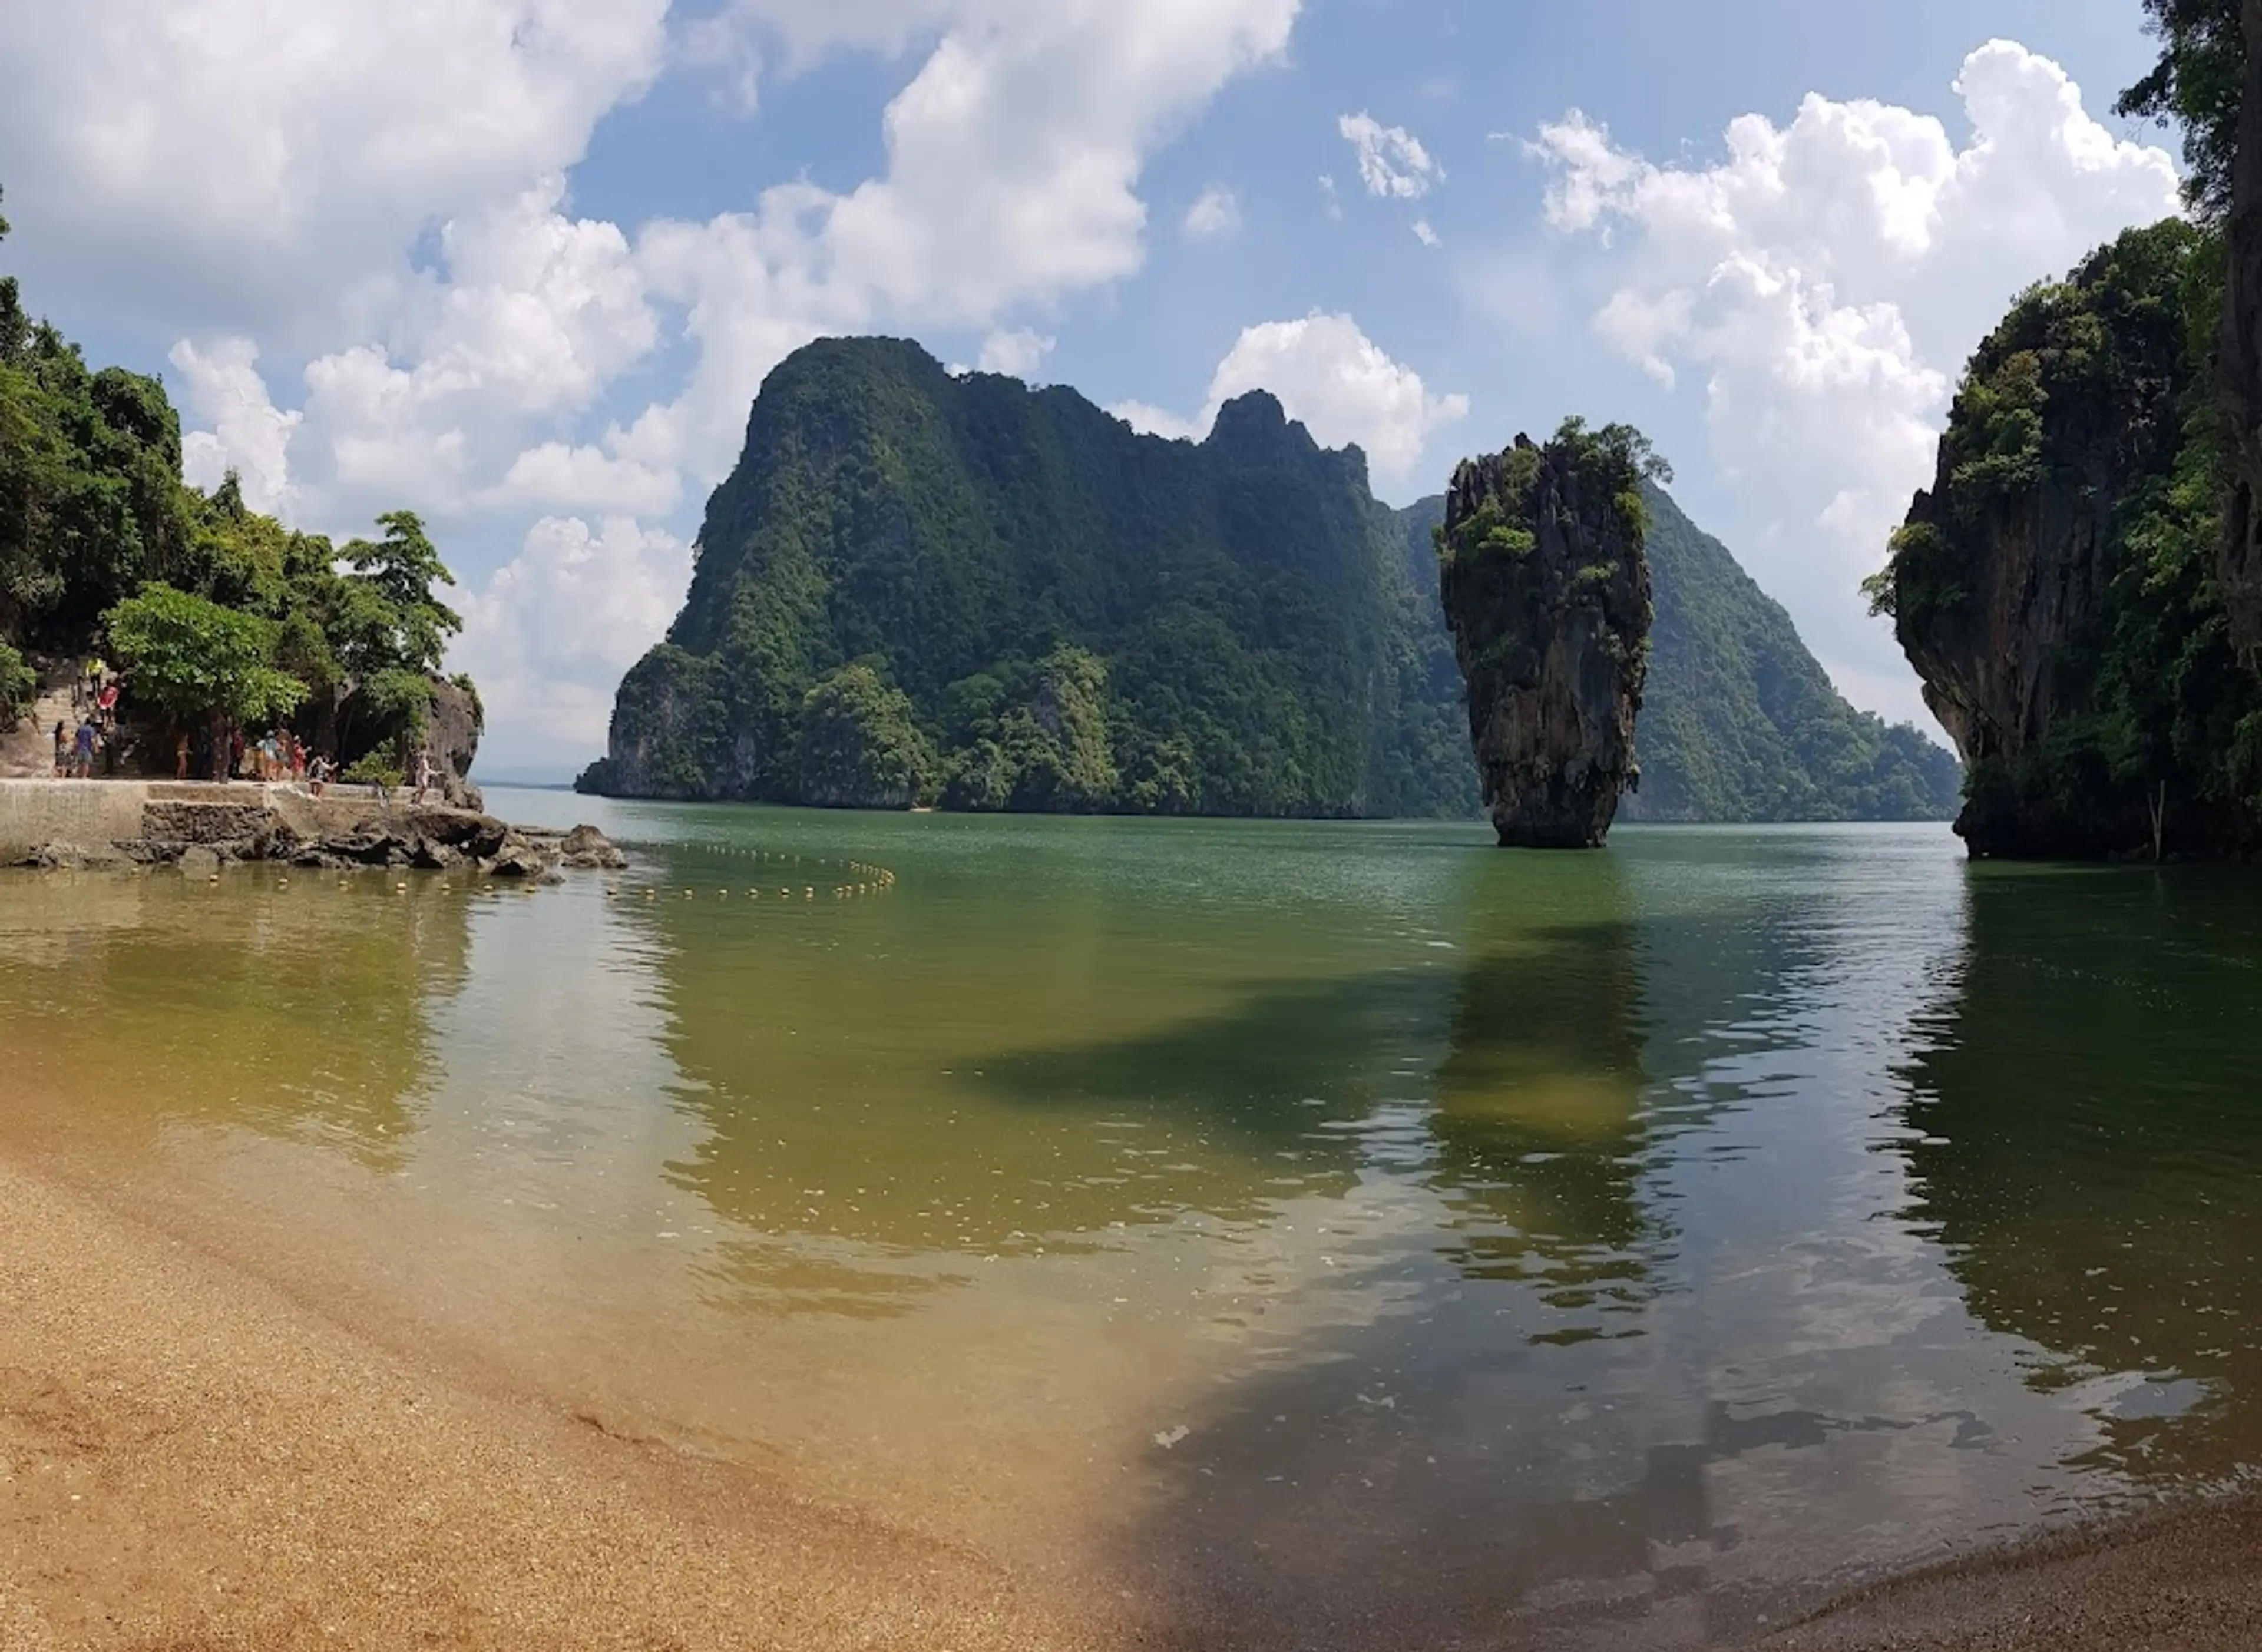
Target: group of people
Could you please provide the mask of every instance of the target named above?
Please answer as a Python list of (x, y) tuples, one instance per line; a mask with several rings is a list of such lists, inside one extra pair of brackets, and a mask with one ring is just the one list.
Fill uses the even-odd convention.
[[(115, 749), (121, 680), (101, 659), (90, 659), (73, 682), (72, 697), (76, 722), (58, 720), (54, 728), (54, 770), (57, 778), (91, 779), (98, 758)], [(283, 727), (249, 742), (240, 729), (231, 734), (225, 766), (217, 771), (227, 777), (302, 786), (318, 798), (338, 778), (339, 765), (333, 756), (311, 751), (294, 731)], [(184, 730), (176, 737), (176, 779), (181, 780), (216, 772), (211, 744)], [(443, 785), (439, 768), (429, 751), (419, 749), (409, 765), (415, 803)]]
[(77, 721), (75, 732), (68, 722), (58, 720), (54, 730), (55, 774), (60, 778), (91, 779), (97, 755), (110, 750), (115, 734), (121, 680), (100, 658), (90, 659), (73, 682), (73, 704)]

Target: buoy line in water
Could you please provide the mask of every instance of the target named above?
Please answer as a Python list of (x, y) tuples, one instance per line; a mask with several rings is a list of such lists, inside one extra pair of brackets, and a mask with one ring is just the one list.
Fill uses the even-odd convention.
[[(823, 894), (838, 901), (883, 895), (897, 887), (897, 875), (890, 868), (857, 860), (835, 861), (714, 842), (696, 841), (666, 847), (688, 850), (718, 858), (751, 860), (758, 865), (782, 868), (839, 868), (844, 874), (827, 890), (815, 883), (744, 886), (745, 900), (813, 902)], [(648, 904), (659, 901), (664, 892), (659, 886), (643, 887), (640, 898)], [(674, 894), (681, 901), (700, 899), (699, 889), (681, 886)], [(717, 900), (731, 900), (738, 891), (731, 885), (719, 885), (713, 893)], [(625, 900), (637, 892), (616, 885), (609, 886), (609, 893)]]

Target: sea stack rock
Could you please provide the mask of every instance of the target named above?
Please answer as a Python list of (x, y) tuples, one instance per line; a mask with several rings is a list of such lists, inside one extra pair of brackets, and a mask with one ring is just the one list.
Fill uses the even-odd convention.
[(1602, 845), (1624, 790), (1639, 785), (1632, 742), (1644, 686), (1652, 607), (1640, 481), (1670, 478), (1641, 435), (1622, 425), (1590, 431), (1574, 419), (1543, 448), (1521, 435), (1505, 453), (1465, 461), (1455, 470), (1438, 538), (1443, 601), (1466, 691), (1471, 736), (1487, 807), (1504, 847), (1598, 848)]

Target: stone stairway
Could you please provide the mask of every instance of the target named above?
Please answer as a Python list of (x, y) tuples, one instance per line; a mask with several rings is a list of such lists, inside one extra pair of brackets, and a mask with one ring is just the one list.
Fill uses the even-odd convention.
[(67, 732), (75, 731), (80, 715), (72, 698), (76, 673), (68, 665), (42, 671), (40, 695), (30, 716), (11, 729), (0, 730), (0, 778), (47, 778), (54, 774), (53, 729), (59, 721), (66, 725)]

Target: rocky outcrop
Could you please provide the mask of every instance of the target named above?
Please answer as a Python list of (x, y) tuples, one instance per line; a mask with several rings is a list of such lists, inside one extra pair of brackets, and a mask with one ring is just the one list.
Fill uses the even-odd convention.
[(2222, 575), (2225, 603), (2235, 642), (2250, 665), (2262, 664), (2262, 0), (2244, 0), (2240, 18), (2245, 49), (2227, 233), (2229, 244), (2225, 312), (2217, 355), (2216, 386), (2230, 458), (2230, 485)]
[(2230, 779), (2237, 729), (2254, 692), (2221, 639), (2226, 605), (2212, 578), (2215, 449), (2189, 413), (2206, 396), (2204, 353), (2194, 349), (2186, 299), (2212, 251), (2203, 231), (2173, 221), (2123, 234), (2060, 283), (2032, 291), (1974, 354), (1940, 445), (1934, 486), (1916, 495), (1877, 596), (1970, 775), (1956, 830), (1976, 856), (2091, 858), (2169, 852), (2244, 853), (2255, 824)]
[(445, 801), (454, 807), (478, 811), (484, 809), (483, 795), (469, 777), (484, 730), (484, 709), (475, 692), (462, 681), (436, 678), (425, 743), (441, 770), (441, 788)]
[(1542, 449), (1521, 435), (1508, 452), (1461, 463), (1453, 477), (1439, 538), (1443, 600), (1467, 693), (1469, 728), (1487, 807), (1503, 846), (1599, 847), (1624, 789), (1638, 783), (1632, 744), (1646, 672), (1652, 600), (1635, 454), (1572, 427)]
[(40, 844), (15, 858), (14, 864), (27, 867), (76, 870), (172, 865), (199, 872), (236, 862), (278, 863), (309, 869), (344, 870), (366, 867), (473, 872), (498, 879), (548, 880), (565, 869), (618, 869), (627, 866), (627, 858), (595, 828), (583, 824), (568, 832), (514, 826), (485, 813), (442, 806), (335, 815), (324, 810), (222, 801), (188, 800), (150, 802), (142, 808), (142, 837), (89, 844), (57, 842)]

